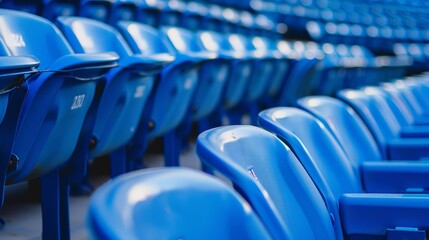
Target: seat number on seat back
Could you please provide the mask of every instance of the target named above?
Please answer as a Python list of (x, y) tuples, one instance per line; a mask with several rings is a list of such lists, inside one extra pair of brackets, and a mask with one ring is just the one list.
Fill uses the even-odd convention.
[(139, 98), (143, 97), (145, 90), (145, 86), (139, 86), (135, 89), (134, 98)]
[(74, 97), (73, 102), (71, 108), (71, 110), (77, 109), (81, 107), (82, 107), (84, 101), (85, 95), (86, 94), (80, 94), (82, 95), (78, 95)]
[(11, 33), (9, 36), (8, 40), (7, 38), (8, 44), (9, 44), (14, 47), (25, 47), (26, 45), (26, 44), (22, 35), (20, 34), (15, 34)]

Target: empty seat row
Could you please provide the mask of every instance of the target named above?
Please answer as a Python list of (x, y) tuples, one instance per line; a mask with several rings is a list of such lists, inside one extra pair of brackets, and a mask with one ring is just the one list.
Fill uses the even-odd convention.
[[(59, 17), (55, 25), (43, 18), (17, 11), (1, 9), (1, 15), (8, 23), (0, 31), (4, 44), (3, 52), (8, 61), (15, 59), (16, 65), (2, 64), (7, 73), (5, 79), (16, 83), (17, 88), (5, 83), (4, 124), (7, 129), (5, 149), (5, 159), (2, 178), (9, 184), (40, 178), (43, 216), (43, 238), (67, 238), (69, 234), (68, 213), (68, 197), (70, 185), (75, 186), (74, 190), (89, 191), (79, 188), (87, 172), (87, 166), (90, 159), (110, 154), (112, 176), (139, 168), (148, 142), (156, 137), (165, 136), (167, 165), (178, 165), (181, 138), (190, 132), (181, 132), (195, 121), (200, 121), (219, 109), (219, 104), (239, 112), (241, 106), (247, 105), (256, 112), (265, 96), (277, 96), (294, 60), (301, 62), (299, 57), (290, 58), (287, 51), (282, 53), (277, 47), (288, 45), (285, 41), (277, 42), (255, 37), (253, 42), (241, 35), (226, 36), (213, 32), (201, 32), (197, 34), (178, 28), (164, 28), (160, 30), (135, 22), (123, 21), (116, 27), (95, 20), (78, 17)], [(294, 77), (299, 80), (300, 72), (298, 67)], [(39, 34), (32, 34), (35, 28), (40, 29)], [(7, 102), (6, 93), (12, 94)], [(13, 144), (10, 150), (6, 148), (8, 144)], [(304, 55), (305, 49), (297, 55)], [(237, 77), (242, 83), (236, 83)], [(244, 97), (237, 96), (238, 91)], [(30, 55), (36, 57), (21, 57)]]
[(120, 20), (133, 20), (142, 22), (157, 27), (165, 25), (185, 27), (197, 30), (217, 30), (223, 32), (270, 36), (277, 38), (281, 38), (282, 34), (287, 30), (285, 26), (278, 29), (276, 24), (267, 16), (246, 10), (240, 10), (233, 7), (226, 7), (214, 3), (210, 4), (197, 2), (173, 1), (165, 1), (161, 0), (153, 1), (142, 1), (138, 0), (116, 1), (109, 0), (97, 1), (89, 0), (75, 1), (63, 0), (41, 1), (27, 1), (5, 0), (0, 2), (0, 7), (14, 9), (39, 15), (53, 21), (60, 16), (78, 16), (88, 17), (113, 24)]
[[(395, 96), (388, 87), (396, 87), (406, 101), (421, 105), (427, 104), (429, 99), (426, 94), (428, 87), (427, 76), (423, 75), (386, 86), (368, 87), (356, 90), (342, 90), (338, 94), (341, 99), (324, 96), (304, 97), (296, 103), (299, 108), (279, 107), (261, 111), (258, 118), (261, 128), (246, 125), (224, 126), (208, 130), (198, 136), (196, 151), (206, 169), (222, 175), (231, 182), (237, 192), (247, 201), (262, 223), (263, 231), (259, 226), (254, 228), (257, 232), (242, 230), (257, 235), (268, 233), (272, 239), (372, 239), (376, 238), (399, 239), (425, 239), (427, 234), (429, 202), (427, 191), (429, 169), (426, 137), (383, 135), (391, 144), (388, 148), (393, 154), (385, 155), (386, 148), (378, 143), (379, 139), (373, 125), (377, 123), (378, 128), (390, 128), (396, 121), (386, 108), (395, 109), (386, 99), (394, 100)], [(196, 177), (211, 178), (202, 174), (182, 169), (169, 169), (164, 171), (156, 170), (133, 174), (106, 185), (100, 193), (96, 193), (90, 208), (89, 216), (92, 221), (88, 225), (96, 239), (103, 235), (96, 224), (108, 224), (99, 215), (107, 214), (105, 204), (116, 198), (111, 195), (107, 196), (108, 192), (130, 189), (138, 184), (149, 184), (185, 172)], [(140, 198), (129, 207), (143, 222), (148, 221), (143, 216), (153, 211), (152, 207), (159, 206), (158, 198), (168, 199), (172, 197), (170, 191), (159, 191), (140, 193)], [(141, 232), (137, 232), (131, 225), (124, 225), (114, 231), (126, 229), (136, 236), (158, 237), (157, 231), (178, 224), (173, 221), (165, 222), (178, 215), (178, 208), (174, 208), (167, 216), (159, 216), (164, 222), (155, 225), (144, 224)], [(198, 229), (173, 229), (166, 238), (190, 234), (211, 234), (213, 221), (221, 225), (222, 233), (227, 232), (232, 240), (234, 231), (230, 230), (231, 223), (225, 223), (217, 216)], [(180, 222), (184, 222), (206, 212), (189, 209), (180, 215)], [(424, 129), (426, 113), (423, 109), (418, 115), (420, 120), (408, 126)], [(216, 206), (222, 217), (229, 215), (228, 207)], [(238, 229), (246, 229), (251, 218), (244, 217)], [(384, 123), (371, 108), (378, 108), (379, 112), (385, 113)], [(170, 181), (157, 184), (156, 189), (172, 185)], [(146, 211), (138, 211), (136, 206), (145, 206)], [(172, 206), (164, 201), (161, 209)], [(117, 201), (130, 201), (121, 197)], [(217, 198), (207, 196), (207, 201)], [(367, 121), (372, 115), (375, 121)], [(187, 187), (190, 193), (193, 187)], [(191, 197), (186, 200), (193, 201)]]

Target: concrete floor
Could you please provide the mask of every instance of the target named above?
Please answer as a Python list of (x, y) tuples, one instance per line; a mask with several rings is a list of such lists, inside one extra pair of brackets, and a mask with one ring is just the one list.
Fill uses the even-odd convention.
[[(37, 201), (31, 200), (28, 192), (26, 183), (12, 185), (7, 187), (6, 192), (5, 205), (0, 211), (0, 217), (7, 223), (0, 232), (0, 239), (15, 240), (36, 240), (41, 239), (41, 231), (42, 227), (41, 218), (41, 210), (40, 205)], [(89, 238), (85, 227), (85, 218), (90, 196), (76, 197), (72, 196), (70, 200), (70, 212), (71, 234), (71, 239), (76, 240), (85, 240)], [(194, 152), (194, 144), (189, 150), (184, 152), (181, 157), (181, 165), (194, 168), (200, 168), (199, 160)], [(158, 167), (163, 166), (163, 154), (158, 152), (151, 152), (145, 156), (144, 162), (147, 167)], [(108, 179), (108, 173), (91, 177), (91, 181), (96, 187), (100, 185)]]

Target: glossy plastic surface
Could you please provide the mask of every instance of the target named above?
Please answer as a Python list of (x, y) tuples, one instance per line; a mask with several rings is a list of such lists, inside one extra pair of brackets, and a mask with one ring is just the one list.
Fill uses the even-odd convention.
[(208, 130), (199, 135), (196, 148), (197, 153), (201, 161), (209, 168), (218, 172), (229, 179), (234, 185), (252, 205), (275, 239), (318, 239), (322, 238), (331, 239), (335, 238), (334, 232), (329, 213), (320, 194), (300, 163), (288, 147), (272, 134), (262, 129), (252, 126), (240, 125), (242, 126), (226, 126)]
[(91, 199), (87, 222), (90, 233), (91, 239), (232, 239), (267, 239), (271, 238), (250, 206), (234, 191), (218, 179), (194, 170), (179, 168), (166, 168), (141, 170), (121, 176), (107, 183), (97, 190)]
[[(183, 120), (192, 100), (198, 81), (199, 67), (194, 60), (187, 58), (176, 58), (176, 60), (161, 72), (160, 80), (150, 101), (152, 107), (147, 120), (149, 120), (153, 123), (153, 127), (148, 134), (150, 139), (164, 134), (176, 128)], [(130, 45), (134, 53), (145, 55), (156, 53), (167, 53), (174, 54), (174, 50), (165, 39), (163, 39), (158, 31), (150, 26), (134, 22), (122, 21), (118, 23), (118, 27), (125, 38)]]
[[(75, 55), (63, 36), (53, 24), (42, 18), (29, 14), (7, 10), (0, 10), (0, 33), (5, 40), (5, 46), (11, 55), (33, 55), (40, 60), (40, 69), (53, 71), (32, 76), (28, 81), (28, 92), (24, 100), (18, 125), (17, 133), (12, 152), (20, 159), (20, 164), (15, 172), (10, 173), (9, 180), (14, 183), (39, 176), (64, 164), (69, 158), (75, 146), (85, 116), (94, 96), (96, 84), (94, 80), (98, 80), (109, 69), (117, 65), (117, 54), (109, 54)], [(38, 34), (34, 34), (34, 29), (38, 29)]]

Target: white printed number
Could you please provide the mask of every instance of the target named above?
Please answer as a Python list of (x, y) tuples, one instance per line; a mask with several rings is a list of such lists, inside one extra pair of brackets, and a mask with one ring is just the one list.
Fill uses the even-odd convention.
[(14, 47), (25, 47), (26, 45), (26, 44), (22, 35), (20, 34), (15, 34), (11, 33), (8, 38), (9, 44), (10, 44)]
[(84, 101), (85, 95), (83, 94), (79, 95), (78, 95), (74, 97), (72, 107), (71, 105), (71, 110), (77, 109), (81, 107), (82, 107)]
[(134, 98), (139, 98), (143, 97), (145, 90), (145, 86), (139, 86), (135, 89)]

